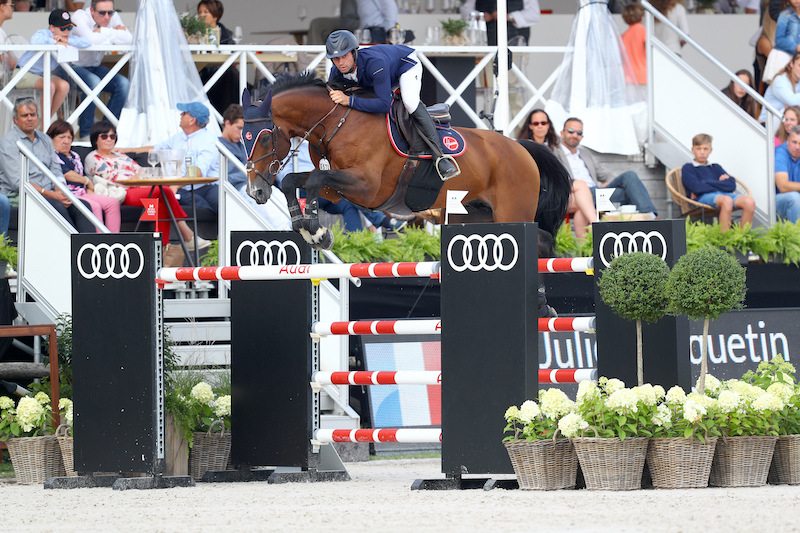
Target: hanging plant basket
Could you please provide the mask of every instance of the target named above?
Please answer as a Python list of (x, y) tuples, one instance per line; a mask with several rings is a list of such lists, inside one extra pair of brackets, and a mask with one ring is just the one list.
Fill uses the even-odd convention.
[[(194, 480), (200, 480), (207, 471), (225, 471), (227, 466), (231, 447), (231, 433), (224, 433), (224, 425), (220, 419), (212, 423), (207, 433), (197, 432), (193, 434), (193, 446), (190, 453), (189, 462), (189, 472)], [(218, 423), (222, 429), (219, 434), (213, 433), (213, 429)]]
[(573, 444), (569, 439), (562, 438), (555, 440), (551, 439), (530, 441), (509, 441), (503, 442), (506, 448), (519, 484), (519, 489), (532, 490), (553, 490), (575, 488), (578, 460)]
[(793, 485), (800, 484), (800, 435), (787, 435), (779, 437), (775, 445), (774, 452), (768, 475), (768, 482), (772, 484), (788, 484)]
[(33, 437), (11, 438), (6, 442), (13, 467), (15, 472), (17, 483), (22, 484), (43, 484), (48, 478), (64, 476), (65, 472), (61, 451), (55, 435)]
[(778, 436), (739, 436), (724, 438), (717, 441), (715, 453), (712, 464), (709, 485), (720, 487), (747, 487), (762, 486), (766, 484), (768, 474)]
[(590, 490), (633, 490), (640, 489), (649, 437), (629, 437), (623, 440), (616, 438), (600, 438), (578, 437), (572, 439), (586, 483), (586, 488)]
[(717, 437), (707, 437), (705, 444), (694, 438), (653, 438), (649, 441), (647, 453), (647, 462), (650, 472), (654, 488), (668, 489), (683, 488), (696, 488), (707, 487), (716, 445)]

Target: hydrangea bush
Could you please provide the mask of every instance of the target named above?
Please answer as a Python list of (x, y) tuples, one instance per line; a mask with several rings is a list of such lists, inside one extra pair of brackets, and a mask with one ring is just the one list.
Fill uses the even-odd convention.
[(619, 438), (623, 440), (628, 437), (652, 437), (652, 418), (657, 412), (657, 403), (666, 396), (663, 387), (648, 384), (627, 389), (621, 380), (602, 377), (597, 381), (585, 381), (580, 383), (576, 397), (576, 412), (587, 424), (587, 430), (582, 432), (587, 436), (595, 436), (603, 438)]
[[(513, 432), (513, 435), (505, 437), (504, 441), (519, 440), (542, 440), (556, 437), (557, 429), (565, 437), (572, 437), (571, 425), (573, 424), (575, 403), (567, 397), (565, 393), (558, 389), (552, 388), (547, 390), (540, 391), (538, 404), (532, 400), (525, 401), (520, 407), (512, 406), (507, 409), (505, 416), (507, 423), (504, 432)], [(568, 419), (569, 428), (563, 428), (561, 423), (564, 419)], [(564, 429), (570, 429), (569, 433)]]
[(33, 437), (52, 433), (52, 413), (49, 396), (43, 392), (39, 392), (34, 397), (26, 396), (22, 397), (16, 405), (11, 398), (4, 396), (0, 397), (0, 440), (4, 441), (14, 437)]
[(200, 382), (192, 388), (188, 401), (194, 413), (195, 425), (194, 431), (208, 431), (213, 423), (218, 420), (222, 421), (226, 430), (230, 430), (231, 399), (229, 394), (217, 397), (214, 393), (210, 385), (205, 382)]

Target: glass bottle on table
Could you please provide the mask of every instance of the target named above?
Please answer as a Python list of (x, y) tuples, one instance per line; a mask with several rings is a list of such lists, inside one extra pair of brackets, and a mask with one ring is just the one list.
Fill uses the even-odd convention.
[(186, 178), (196, 178), (198, 175), (198, 171), (197, 167), (193, 164), (193, 158), (191, 150), (191, 141), (189, 140), (187, 144), (187, 149), (185, 158), (186, 174)]

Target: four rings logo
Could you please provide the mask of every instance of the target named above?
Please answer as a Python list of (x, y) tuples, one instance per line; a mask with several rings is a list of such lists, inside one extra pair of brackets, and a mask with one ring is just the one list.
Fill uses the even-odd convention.
[[(82, 246), (78, 252), (76, 261), (78, 270), (85, 279), (92, 279), (96, 277), (100, 279), (106, 279), (110, 277), (117, 279), (125, 278), (135, 279), (142, 273), (144, 266), (144, 254), (140, 247), (134, 243), (126, 244), (115, 243), (110, 245), (105, 243), (95, 244), (87, 243)], [(89, 265), (84, 265), (86, 252), (91, 253), (88, 257)], [(90, 267), (87, 271), (86, 266)]]
[[(237, 266), (255, 266), (270, 265), (285, 266), (291, 262), (296, 265), (300, 263), (300, 259), (301, 255), (298, 246), (292, 241), (271, 241), (267, 242), (262, 240), (255, 241), (245, 240), (239, 246), (236, 253), (236, 262)], [(249, 253), (249, 263), (242, 263), (242, 252)], [(294, 250), (294, 258), (289, 258), (289, 250)]]
[(641, 231), (637, 231), (633, 233), (627, 232), (622, 232), (618, 234), (611, 232), (605, 234), (601, 239), (599, 246), (599, 257), (604, 266), (608, 267), (611, 261), (616, 257), (625, 253), (642, 252), (660, 256), (665, 261), (667, 254), (667, 246), (665, 238), (658, 231), (651, 231), (647, 233)]
[[(468, 270), (475, 272), (480, 270), (493, 271), (497, 269), (507, 271), (514, 267), (518, 259), (519, 249), (516, 241), (508, 232), (498, 236), (493, 234), (481, 235), (474, 234), (469, 236), (457, 235), (449, 242), (447, 250), (447, 257), (449, 265), (457, 272)], [(461, 249), (454, 258), (453, 253), (459, 244)]]

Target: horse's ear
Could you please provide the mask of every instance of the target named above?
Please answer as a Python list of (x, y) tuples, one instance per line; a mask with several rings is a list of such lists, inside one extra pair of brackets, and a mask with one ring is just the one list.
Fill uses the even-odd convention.
[(242, 96), (242, 105), (244, 109), (246, 109), (250, 107), (251, 103), (251, 96), (249, 91), (246, 87), (243, 91)]
[(262, 116), (266, 116), (270, 113), (271, 109), (272, 91), (270, 87), (267, 95), (258, 109)]

